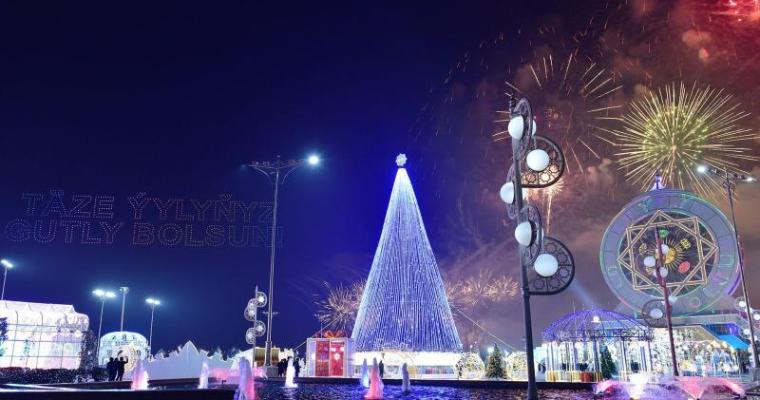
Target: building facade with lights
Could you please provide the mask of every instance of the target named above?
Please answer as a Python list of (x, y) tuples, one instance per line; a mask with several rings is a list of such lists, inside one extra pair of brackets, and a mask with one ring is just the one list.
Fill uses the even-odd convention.
[(117, 331), (105, 334), (100, 340), (98, 363), (102, 366), (106, 365), (110, 358), (124, 358), (127, 362), (124, 370), (129, 371), (133, 368), (138, 360), (146, 360), (150, 354), (150, 349), (147, 339), (139, 333), (126, 331)]
[[(673, 372), (673, 357), (669, 340), (666, 301), (670, 309), (675, 358), (679, 374), (698, 376), (739, 376), (746, 361), (749, 337), (749, 319), (744, 310), (746, 306), (741, 298), (732, 298), (740, 282), (739, 255), (735, 230), (726, 216), (713, 204), (691, 192), (666, 188), (658, 181), (650, 191), (635, 197), (612, 219), (603, 236), (600, 251), (601, 272), (608, 286), (621, 302), (616, 311), (629, 315), (654, 329), (649, 356), (652, 372), (668, 374)], [(618, 363), (628, 358), (621, 354)]]
[(89, 319), (87, 315), (76, 312), (72, 305), (51, 304), (11, 301), (0, 301), (0, 317), (6, 324), (5, 338), (0, 346), (0, 368), (16, 367), (34, 369), (78, 369), (80, 364), (80, 355), (83, 343), (84, 332), (88, 331)]

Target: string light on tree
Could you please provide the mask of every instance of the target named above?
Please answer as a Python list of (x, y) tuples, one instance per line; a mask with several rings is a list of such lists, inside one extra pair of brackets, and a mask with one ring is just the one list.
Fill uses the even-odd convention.
[(398, 168), (378, 246), (362, 296), (352, 334), (357, 352), (380, 352), (389, 349), (403, 349), (415, 352), (434, 352), (453, 354), (452, 367), (458, 360), (462, 347), (447, 298), (445, 288), (428, 238), (414, 191), (405, 167), (407, 159), (403, 153), (395, 157)]

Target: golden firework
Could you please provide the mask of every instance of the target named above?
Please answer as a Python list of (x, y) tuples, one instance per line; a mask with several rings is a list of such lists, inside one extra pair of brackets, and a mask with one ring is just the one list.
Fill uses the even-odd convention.
[(363, 280), (354, 283), (348, 287), (341, 284), (335, 287), (331, 287), (326, 281), (325, 286), (328, 290), (328, 294), (327, 298), (318, 302), (319, 310), (316, 315), (317, 319), (324, 324), (327, 329), (340, 330), (347, 332), (351, 331), (353, 326), (360, 303), (365, 283)]
[(688, 89), (684, 83), (674, 83), (633, 102), (628, 113), (622, 117), (622, 128), (608, 131), (611, 135), (611, 142), (616, 148), (617, 160), (629, 181), (646, 190), (651, 186), (658, 172), (667, 186), (692, 190), (703, 196), (708, 196), (721, 189), (720, 182), (707, 176), (697, 176), (696, 166), (705, 163), (721, 168), (725, 167), (734, 172), (742, 172), (740, 161), (758, 161), (758, 157), (750, 154), (752, 141), (759, 138), (758, 134), (747, 128), (738, 125), (748, 119), (749, 113), (742, 111), (731, 95), (710, 87), (700, 87), (695, 83)]

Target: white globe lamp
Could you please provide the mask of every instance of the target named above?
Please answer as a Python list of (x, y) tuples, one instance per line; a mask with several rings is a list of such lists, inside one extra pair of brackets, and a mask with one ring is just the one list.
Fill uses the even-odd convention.
[(650, 268), (654, 267), (656, 263), (656, 261), (654, 257), (652, 256), (646, 256), (643, 262), (645, 267)]
[(499, 193), (502, 200), (503, 201), (508, 204), (512, 204), (514, 201), (514, 186), (513, 182), (506, 182), (501, 188)]
[(526, 160), (528, 167), (532, 170), (538, 172), (542, 172), (549, 166), (550, 160), (549, 156), (547, 152), (541, 149), (535, 149), (528, 153)]
[(510, 119), (510, 121), (508, 124), (508, 132), (511, 137), (518, 140), (522, 139), (524, 132), (524, 124), (525, 124), (523, 116), (518, 116)]
[(668, 274), (668, 269), (663, 267), (662, 267), (659, 269), (660, 275), (662, 278), (666, 278)]
[(539, 255), (536, 259), (534, 263), (534, 268), (537, 274), (545, 278), (553, 276), (557, 271), (559, 266), (558, 261), (554, 256), (550, 254), (545, 253)]
[(649, 315), (652, 319), (659, 319), (663, 317), (663, 315), (664, 315), (662, 310), (658, 308), (654, 308), (650, 310)]
[(533, 238), (533, 231), (531, 223), (527, 221), (518, 224), (515, 230), (515, 237), (518, 243), (523, 246), (528, 246), (532, 244)]

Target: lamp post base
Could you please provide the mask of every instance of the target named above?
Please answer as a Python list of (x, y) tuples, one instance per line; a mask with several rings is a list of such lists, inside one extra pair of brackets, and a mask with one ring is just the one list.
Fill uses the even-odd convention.
[(749, 376), (748, 377), (750, 382), (760, 382), (760, 368), (756, 368), (750, 367), (748, 371)]

